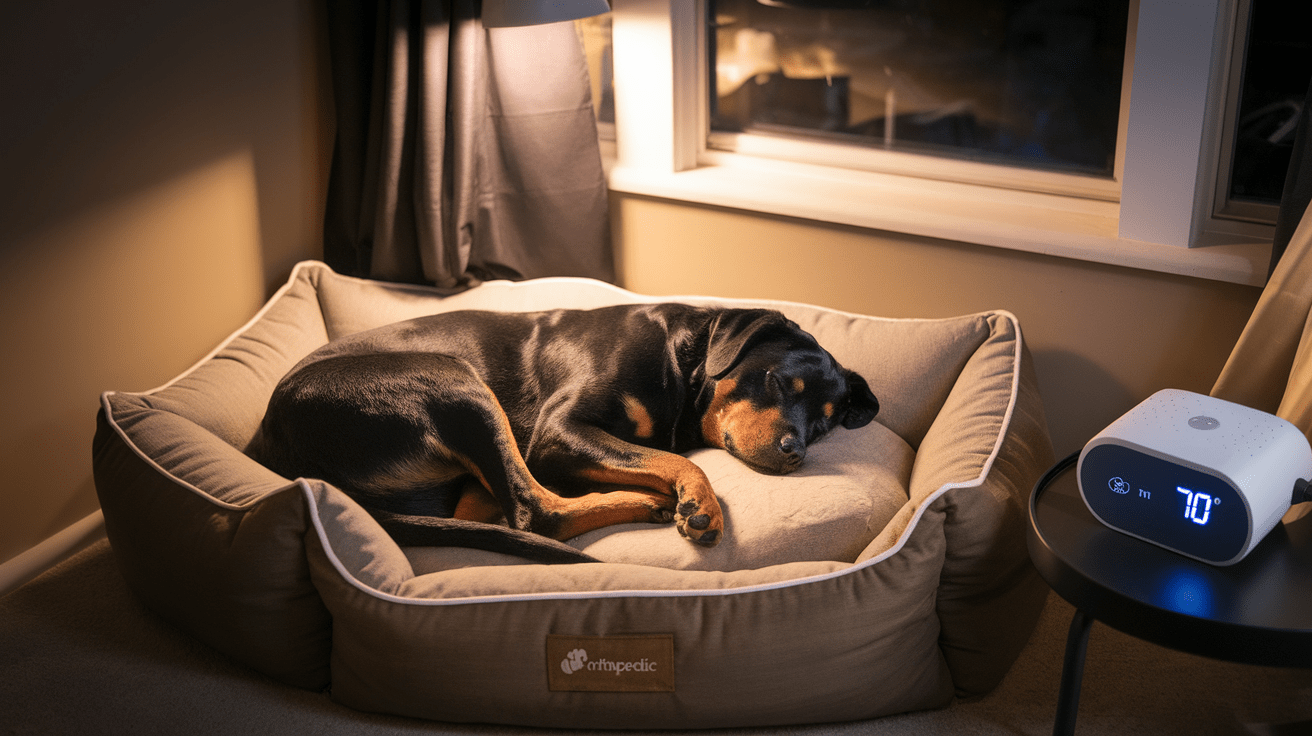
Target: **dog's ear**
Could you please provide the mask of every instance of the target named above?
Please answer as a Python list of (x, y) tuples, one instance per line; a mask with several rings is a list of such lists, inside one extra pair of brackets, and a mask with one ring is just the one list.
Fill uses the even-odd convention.
[(873, 420), (879, 410), (879, 403), (864, 378), (855, 372), (847, 369), (843, 369), (843, 374), (848, 386), (849, 396), (848, 407), (840, 423), (844, 427), (848, 429), (854, 429), (865, 426)]
[(718, 378), (729, 372), (750, 348), (767, 338), (789, 328), (792, 324), (779, 312), (761, 309), (727, 311), (719, 315), (711, 327), (705, 365), (707, 376)]

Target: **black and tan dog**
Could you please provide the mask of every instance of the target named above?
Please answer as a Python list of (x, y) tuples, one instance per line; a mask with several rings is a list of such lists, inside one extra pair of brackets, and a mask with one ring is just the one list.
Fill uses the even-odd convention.
[(247, 452), (285, 477), (315, 477), (336, 485), (361, 503), (400, 544), (473, 546), (554, 561), (587, 559), (559, 541), (614, 523), (674, 521), (681, 534), (701, 545), (717, 544), (724, 534), (721, 507), (704, 472), (678, 453), (701, 447), (721, 447), (756, 470), (786, 474), (801, 465), (808, 446), (836, 426), (858, 428), (873, 420), (879, 405), (863, 377), (842, 367), (807, 333), (776, 311), (703, 308), (675, 303), (525, 313), (453, 312), (397, 323), (330, 342), (301, 361), (276, 386), (260, 429)]

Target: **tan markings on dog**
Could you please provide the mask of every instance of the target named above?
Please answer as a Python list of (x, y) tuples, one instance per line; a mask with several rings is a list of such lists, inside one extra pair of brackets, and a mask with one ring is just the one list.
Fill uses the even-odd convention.
[[(512, 429), (507, 416), (502, 412), (496, 412), (499, 428), (497, 444), (498, 455), (510, 461), (503, 467), (512, 485), (516, 485), (516, 476), (519, 484), (531, 492), (531, 501), (536, 502), (538, 510), (548, 512), (559, 511), (563, 506), (563, 499), (540, 484), (533, 476), (514, 441)], [(508, 510), (502, 507), (491, 484), (476, 463), (465, 455), (448, 451), (452, 460), (457, 463), (473, 477), (496, 505), (504, 518)], [(457, 505), (457, 512), (466, 499), (463, 494)], [(512, 521), (506, 517), (507, 523)]]
[(627, 393), (620, 396), (627, 417), (635, 424), (635, 436), (642, 438), (651, 438), (654, 433), (654, 422), (647, 408), (635, 397)]
[(703, 415), (702, 422), (703, 439), (710, 446), (720, 448), (724, 447), (721, 423), (722, 416), (728, 405), (728, 396), (736, 387), (736, 381), (732, 379), (725, 379), (717, 383), (710, 403)]
[(678, 486), (699, 495), (702, 488), (709, 490), (710, 483), (701, 468), (680, 455), (654, 452), (644, 457), (639, 467), (616, 467), (610, 466), (590, 468), (580, 471), (580, 475), (595, 482), (604, 484), (645, 488), (666, 496), (674, 495)]
[(832, 417), (834, 410), (834, 406), (832, 402), (826, 402), (823, 407), (823, 412), (826, 417)]
[[(599, 483), (652, 489), (658, 491), (665, 497), (656, 499), (660, 509), (670, 509), (670, 502), (677, 500), (680, 507), (691, 501), (695, 506), (695, 512), (678, 512), (684, 514), (706, 515), (712, 520), (709, 528), (702, 530), (687, 528), (682, 529), (690, 538), (696, 539), (710, 532), (720, 532), (722, 528), (722, 512), (720, 504), (703, 470), (682, 456), (660, 452), (653, 452), (644, 456), (639, 467), (619, 467), (607, 466), (583, 470), (579, 475)], [(612, 491), (608, 496), (625, 491)]]
[(732, 439), (733, 446), (742, 454), (750, 456), (773, 448), (777, 434), (776, 428), (782, 421), (781, 411), (776, 407), (757, 409), (748, 401), (744, 400), (731, 403), (726, 407), (720, 420), (721, 427), (725, 435)]
[(492, 524), (504, 522), (504, 514), (500, 506), (490, 493), (480, 485), (470, 484), (464, 488), (455, 510), (453, 518)]
[(803, 379), (799, 377), (794, 377), (792, 380), (792, 384), (793, 390), (797, 393), (802, 393), (805, 388), (805, 383)]
[(593, 530), (618, 524), (653, 521), (656, 513), (669, 505), (661, 500), (641, 491), (612, 491), (604, 493), (594, 493), (576, 498), (560, 498), (563, 503), (559, 510), (564, 516), (553, 535), (556, 539), (565, 540)]

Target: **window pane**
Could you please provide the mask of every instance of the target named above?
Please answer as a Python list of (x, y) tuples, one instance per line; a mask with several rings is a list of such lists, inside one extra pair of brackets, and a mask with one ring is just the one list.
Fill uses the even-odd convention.
[(1038, 168), (1110, 176), (1114, 167), (1129, 0), (832, 0), (828, 5), (862, 5), (861, 9), (816, 9), (817, 2), (770, 0), (711, 0), (711, 89), (712, 130), (796, 135), (899, 150)]
[(1230, 197), (1235, 200), (1278, 205), (1292, 152), (1297, 123), (1312, 76), (1312, 46), (1307, 27), (1299, 23), (1290, 23), (1280, 3), (1269, 0), (1253, 0), (1241, 87), (1230, 180)]

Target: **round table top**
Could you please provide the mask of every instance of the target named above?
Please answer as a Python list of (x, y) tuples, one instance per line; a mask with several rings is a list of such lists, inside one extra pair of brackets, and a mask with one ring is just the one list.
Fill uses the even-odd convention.
[(1243, 561), (1224, 567), (1208, 565), (1113, 530), (1097, 521), (1080, 496), (1075, 469), (1078, 453), (1059, 461), (1037, 484), (1030, 498), (1029, 552), (1039, 572), (1058, 594), (1093, 618), (1133, 636), (1181, 651), (1233, 661), (1274, 666), (1312, 667), (1312, 514), (1275, 528)]

